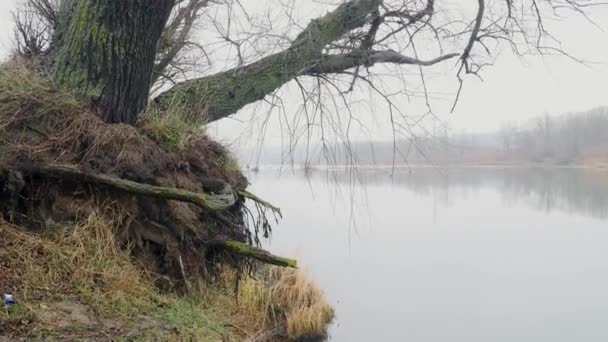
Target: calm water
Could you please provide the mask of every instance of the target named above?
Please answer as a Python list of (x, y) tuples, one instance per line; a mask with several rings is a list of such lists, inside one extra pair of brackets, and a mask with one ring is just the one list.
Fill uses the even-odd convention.
[(297, 256), (304, 268), (315, 277), (337, 310), (337, 320), (331, 331), (332, 341), (506, 341), (511, 342), (608, 341), (608, 175), (596, 175), (574, 170), (499, 170), (485, 169), (451, 170), (416, 169), (397, 173), (391, 178), (389, 170), (362, 171), (354, 189), (348, 177), (328, 174), (324, 171), (315, 172), (308, 178), (299, 173), (264, 171), (250, 177), (254, 190), (263, 197), (282, 206), (285, 218), (276, 228), (270, 248), (277, 253)]

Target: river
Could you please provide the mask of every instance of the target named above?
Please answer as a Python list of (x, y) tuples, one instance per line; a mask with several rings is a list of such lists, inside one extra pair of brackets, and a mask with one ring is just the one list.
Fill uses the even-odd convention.
[(277, 254), (296, 256), (304, 269), (315, 278), (336, 310), (337, 317), (330, 331), (332, 341), (411, 341), (415, 342), (464, 341), (471, 342), (608, 341), (608, 175), (573, 169), (474, 168), (464, 169), (403, 168), (399, 169), (360, 169), (354, 175), (338, 172), (314, 171), (306, 175), (301, 171), (264, 170), (248, 176), (256, 194), (280, 206), (285, 217), (274, 229), (272, 241), (267, 247)]

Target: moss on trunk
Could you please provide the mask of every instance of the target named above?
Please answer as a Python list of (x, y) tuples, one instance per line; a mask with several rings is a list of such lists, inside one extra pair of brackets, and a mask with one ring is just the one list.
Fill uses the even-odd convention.
[(60, 84), (100, 110), (100, 114), (106, 122), (134, 124), (138, 114), (145, 109), (149, 94), (149, 87), (158, 43), (163, 29), (174, 5), (174, 0), (141, 0), (119, 1), (89, 0), (63, 0), (52, 49), (53, 77)]
[[(308, 74), (327, 57), (324, 50), (327, 46), (355, 28), (364, 25), (370, 14), (376, 11), (381, 1), (377, 0), (346, 1), (333, 11), (318, 19), (311, 21), (307, 27), (295, 40), (289, 48), (284, 51), (268, 56), (246, 66), (240, 66), (224, 72), (209, 76), (180, 83), (156, 98), (155, 103), (159, 108), (164, 109), (177, 105), (204, 116), (209, 123), (235, 113), (246, 105), (259, 101), (299, 75), (304, 75)], [(364, 56), (357, 60), (357, 65), (364, 64), (365, 60)], [(351, 60), (341, 70), (353, 67)]]

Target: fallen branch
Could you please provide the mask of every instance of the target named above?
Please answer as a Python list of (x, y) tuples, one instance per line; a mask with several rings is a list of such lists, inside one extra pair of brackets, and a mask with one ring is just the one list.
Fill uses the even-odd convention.
[(137, 182), (113, 176), (100, 174), (86, 173), (82, 171), (75, 166), (69, 165), (47, 165), (39, 167), (36, 171), (53, 177), (68, 178), (79, 178), (89, 182), (101, 184), (127, 192), (154, 197), (189, 202), (199, 206), (202, 208), (215, 211), (222, 210), (232, 207), (236, 203), (237, 197), (231, 187), (227, 185), (222, 194), (212, 194), (198, 193), (176, 188), (156, 186)]
[(225, 249), (233, 253), (256, 259), (262, 262), (278, 266), (286, 267), (297, 268), (297, 260), (274, 255), (265, 250), (236, 241), (230, 240), (213, 240), (207, 243), (207, 246), (212, 247)]

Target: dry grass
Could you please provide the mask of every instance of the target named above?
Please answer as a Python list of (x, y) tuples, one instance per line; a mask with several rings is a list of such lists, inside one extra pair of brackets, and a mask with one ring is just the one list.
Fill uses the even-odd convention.
[(323, 291), (300, 270), (275, 267), (270, 267), (259, 280), (247, 278), (242, 282), (239, 293), (239, 303), (258, 321), (253, 325), (259, 330), (270, 330), (283, 325), (285, 337), (292, 340), (303, 337), (325, 336), (328, 325), (334, 317), (334, 312), (327, 302)]
[[(280, 330), (280, 335), (290, 340), (305, 336), (323, 336), (334, 313), (326, 302), (322, 291), (300, 271), (275, 267), (266, 270), (258, 280), (248, 277), (241, 281), (238, 304), (233, 293), (234, 271), (226, 271), (231, 275), (198, 293), (192, 293), (188, 296), (180, 296), (170, 293), (162, 293), (155, 289), (151, 278), (125, 251), (116, 245), (114, 227), (115, 223), (100, 211), (93, 210), (79, 224), (54, 231), (48, 234), (32, 233), (0, 220), (0, 287), (12, 289), (20, 305), (10, 312), (0, 310), (0, 337), (7, 332), (21, 336), (37, 337), (54, 336), (61, 339), (64, 330), (68, 337), (76, 328), (85, 335), (100, 328), (98, 326), (57, 328), (39, 320), (40, 309), (50, 303), (65, 302), (79, 303), (97, 316), (119, 321), (123, 329), (130, 329), (145, 340), (149, 338), (160, 341), (187, 340), (221, 341), (226, 340), (240, 340), (261, 331)], [(34, 330), (38, 335), (30, 335)]]
[(0, 65), (0, 130), (16, 122), (41, 118), (60, 113), (67, 116), (73, 113), (82, 111), (82, 106), (76, 99), (67, 92), (60, 91), (37, 71), (36, 65), (20, 60), (13, 60)]
[(72, 336), (76, 329), (85, 335), (100, 328), (96, 325), (91, 326), (55, 327), (39, 320), (40, 308), (56, 302), (73, 302), (93, 312), (95, 316), (119, 321), (123, 329), (131, 329), (145, 340), (169, 341), (178, 340), (210, 341), (241, 340), (258, 331), (273, 330), (279, 325), (289, 340), (304, 336), (317, 336), (325, 334), (325, 329), (334, 312), (326, 303), (322, 292), (299, 271), (276, 268), (270, 269), (260, 281), (248, 278), (242, 281), (238, 306), (233, 293), (231, 280), (220, 282), (206, 289), (206, 293), (196, 293), (186, 296), (158, 292), (153, 286), (150, 277), (124, 252), (116, 246), (111, 222), (95, 211), (79, 224), (54, 233), (41, 235), (25, 231), (0, 220), (0, 287), (12, 289), (20, 304), (11, 311), (0, 311), (0, 337), (7, 332), (15, 336), (44, 337), (54, 336), (60, 340), (63, 335)]
[[(98, 212), (94, 212), (77, 225), (49, 234), (38, 234), (25, 231), (0, 219), (0, 289), (11, 289), (19, 303), (11, 311), (0, 310), (0, 341), (6, 333), (30, 338), (54, 336), (61, 340), (64, 332), (67, 337), (79, 332), (85, 335), (103, 328), (99, 326), (98, 319), (111, 319), (121, 326), (120, 334), (128, 332), (144, 339), (151, 338), (158, 341), (171, 341), (177, 338), (189, 340), (222, 341), (229, 333), (224, 322), (230, 318), (229, 314), (214, 307), (227, 302), (227, 297), (218, 292), (206, 301), (197, 300), (196, 294), (186, 297), (160, 292), (153, 286), (152, 278), (122, 249), (116, 245), (113, 229), (114, 223)], [(73, 303), (90, 313), (92, 321), (90, 326), (65, 326), (65, 321), (56, 326), (41, 318), (56, 303)]]
[(91, 162), (96, 165), (101, 164), (109, 170), (117, 167), (146, 170), (151, 164), (158, 165), (168, 158), (153, 141), (139, 132), (137, 128), (126, 125), (115, 125), (103, 123), (93, 111), (82, 105), (71, 93), (58, 88), (40, 72), (35, 64), (17, 60), (0, 64), (0, 142), (0, 162), (8, 164), (20, 155), (26, 155), (30, 161), (46, 163), (52, 162), (71, 163), (78, 159), (83, 165)]
[[(240, 165), (236, 156), (232, 152), (225, 150), (223, 154), (217, 158), (214, 162), (216, 169), (221, 170), (227, 175), (240, 175), (242, 169)], [(230, 178), (235, 178), (233, 177), (227, 177)]]
[(0, 222), (0, 284), (5, 287), (12, 288), (22, 302), (34, 302), (75, 298), (94, 307), (99, 313), (120, 314), (128, 314), (128, 312), (117, 312), (117, 308), (140, 307), (153, 303), (154, 294), (147, 276), (140, 268), (135, 265), (128, 254), (117, 247), (112, 229), (113, 225), (98, 212), (94, 212), (77, 225), (49, 234), (41, 235), (24, 231), (5, 222)]

